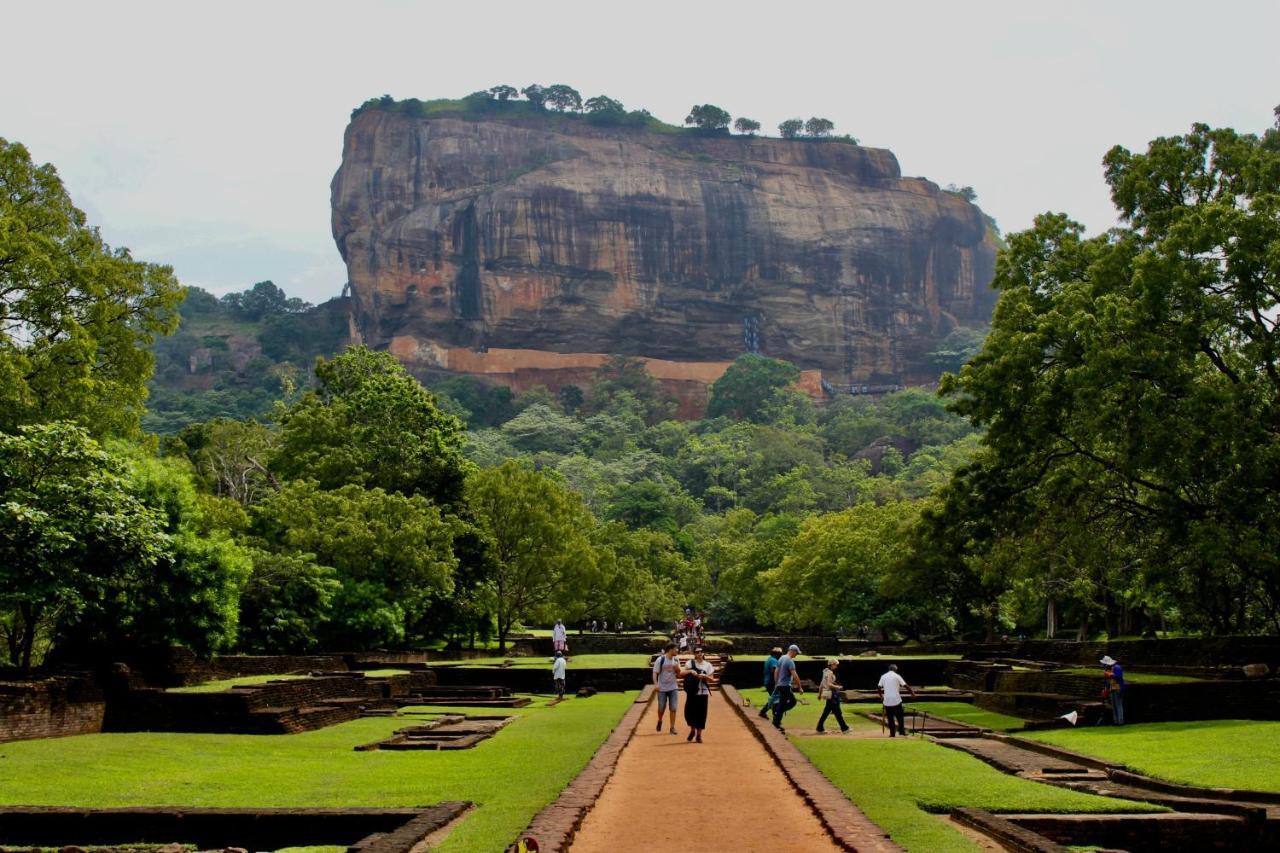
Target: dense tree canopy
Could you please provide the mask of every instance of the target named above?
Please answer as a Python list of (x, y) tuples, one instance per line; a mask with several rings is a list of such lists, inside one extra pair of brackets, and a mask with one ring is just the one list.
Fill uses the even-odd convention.
[(281, 415), (280, 442), (271, 467), (287, 478), (314, 478), (324, 489), (354, 483), (410, 495), (423, 495), (447, 505), (459, 501), (467, 467), (462, 451), (461, 423), (439, 410), (431, 393), (409, 376), (391, 354), (355, 347), (332, 359), (319, 361), (316, 368), (318, 386)]
[(0, 430), (11, 431), (21, 424), (58, 420), (73, 420), (98, 436), (136, 433), (154, 360), (146, 345), (175, 328), (182, 291), (170, 267), (134, 261), (127, 250), (110, 248), (75, 206), (52, 165), (35, 166), (24, 146), (0, 138)]

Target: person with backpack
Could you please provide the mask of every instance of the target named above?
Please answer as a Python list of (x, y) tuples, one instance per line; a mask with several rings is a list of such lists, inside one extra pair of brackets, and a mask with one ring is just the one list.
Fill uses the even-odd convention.
[(653, 668), (653, 681), (658, 694), (658, 716), (656, 730), (660, 732), (663, 726), (664, 710), (670, 708), (670, 734), (676, 735), (676, 714), (678, 705), (679, 689), (678, 677), (681, 669), (676, 653), (677, 647), (675, 643), (667, 643), (662, 654), (656, 658)]
[(702, 735), (706, 727), (710, 692), (709, 684), (715, 668), (705, 659), (704, 650), (699, 647), (695, 649), (694, 656), (688, 667), (681, 672), (684, 679), (685, 699), (685, 721), (690, 730), (686, 740), (702, 743)]
[(774, 701), (774, 689), (778, 662), (783, 653), (781, 647), (774, 647), (764, 661), (764, 681), (763, 685), (766, 692), (766, 700), (759, 714), (762, 719), (767, 718)]
[(801, 652), (797, 645), (792, 644), (785, 655), (778, 660), (772, 710), (772, 724), (779, 732), (786, 734), (782, 724), (783, 716), (798, 703), (794, 693), (803, 691), (800, 685), (794, 660)]

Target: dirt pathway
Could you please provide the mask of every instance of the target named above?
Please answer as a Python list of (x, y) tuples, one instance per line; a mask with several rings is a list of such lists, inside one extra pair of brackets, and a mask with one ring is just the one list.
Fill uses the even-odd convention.
[(620, 756), (617, 767), (570, 847), (573, 853), (636, 853), (677, 849), (785, 852), (789, 851), (838, 851), (819, 821), (720, 692), (711, 695), (705, 743), (686, 743), (687, 729), (679, 716), (678, 736), (656, 731), (656, 701), (647, 708), (636, 732)]

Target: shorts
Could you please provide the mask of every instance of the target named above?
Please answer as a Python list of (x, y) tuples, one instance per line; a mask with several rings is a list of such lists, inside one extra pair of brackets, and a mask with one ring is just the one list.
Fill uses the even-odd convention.
[(658, 691), (658, 705), (659, 713), (662, 713), (666, 707), (670, 707), (671, 711), (675, 713), (678, 706), (679, 689), (674, 689), (667, 691)]

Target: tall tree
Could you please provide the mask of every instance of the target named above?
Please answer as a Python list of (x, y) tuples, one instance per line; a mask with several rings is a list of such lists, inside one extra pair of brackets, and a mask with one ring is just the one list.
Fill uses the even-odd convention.
[(540, 84), (531, 84), (521, 89), (521, 92), (534, 108), (539, 109), (543, 109), (547, 101), (546, 90)]
[(178, 324), (177, 308), (184, 292), (169, 267), (135, 261), (126, 249), (111, 249), (73, 204), (53, 165), (35, 166), (24, 146), (0, 138), (0, 431), (12, 432), (19, 424), (57, 420), (73, 420), (97, 435), (136, 433), (154, 360), (147, 347), (159, 336), (172, 332)]
[(496, 468), (484, 469), (472, 475), (467, 482), (468, 502), (483, 533), (488, 538), (495, 569), (493, 578), (499, 651), (505, 651), (507, 638), (515, 622), (538, 615), (551, 616), (546, 609), (562, 591), (560, 587), (593, 563), (595, 557), (588, 538), (594, 522), (577, 495), (548, 476), (511, 460)]
[(6, 642), (10, 664), (29, 671), (34, 656), (52, 646), (60, 629), (76, 622), (87, 607), (106, 598), (123, 578), (154, 567), (166, 548), (162, 517), (128, 491), (122, 463), (109, 455), (83, 430), (67, 423), (21, 426), (15, 435), (0, 434), (0, 566), (0, 632)]
[(515, 98), (519, 93), (517, 89), (509, 85), (502, 84), (492, 87), (488, 90), (491, 95), (498, 100), (503, 102)]
[(812, 117), (804, 123), (804, 128), (807, 135), (814, 138), (822, 138), (830, 135), (834, 128), (834, 123), (828, 119), (817, 117)]
[(804, 121), (798, 118), (785, 120), (778, 125), (778, 129), (781, 136), (786, 139), (794, 139), (799, 137), (804, 129)]
[(784, 388), (799, 378), (800, 369), (788, 362), (750, 353), (738, 357), (726, 372), (711, 387), (707, 413), (709, 417), (727, 416), (735, 418), (757, 421), (762, 420), (772, 393)]
[(713, 131), (723, 130), (728, 128), (731, 118), (728, 112), (717, 106), (710, 104), (692, 106), (690, 112), (684, 123), (688, 125), (693, 125), (702, 130)]
[(575, 112), (580, 112), (582, 108), (582, 98), (578, 91), (565, 84), (555, 84), (548, 87), (545, 91), (546, 102), (558, 112), (570, 111)]
[(317, 386), (281, 415), (280, 442), (270, 467), (288, 479), (315, 479), (323, 489), (353, 483), (411, 495), (424, 495), (444, 505), (452, 505), (461, 499), (462, 484), (469, 466), (462, 453), (462, 424), (454, 417), (440, 412), (431, 393), (421, 386), (390, 354), (355, 346), (331, 360), (320, 359), (316, 366)]
[(761, 128), (760, 122), (746, 117), (738, 117), (734, 123), (734, 129), (739, 133), (747, 135), (755, 135)]
[(1116, 147), (1105, 158), (1107, 181), (1125, 226), (1092, 238), (1064, 215), (1042, 215), (1031, 230), (1013, 236), (999, 260), (994, 284), (1001, 292), (991, 333), (981, 353), (945, 384), (956, 410), (986, 427), (988, 479), (1045, 494), (1065, 477), (1093, 484), (1110, 518), (1144, 531), (1144, 560), (1157, 584), (1186, 591), (1184, 614), (1194, 626), (1214, 631), (1280, 630), (1280, 557), (1273, 544), (1280, 538), (1280, 333), (1275, 322), (1280, 301), (1280, 153), (1269, 150), (1254, 136), (1197, 124), (1185, 136), (1156, 139), (1141, 155)]

